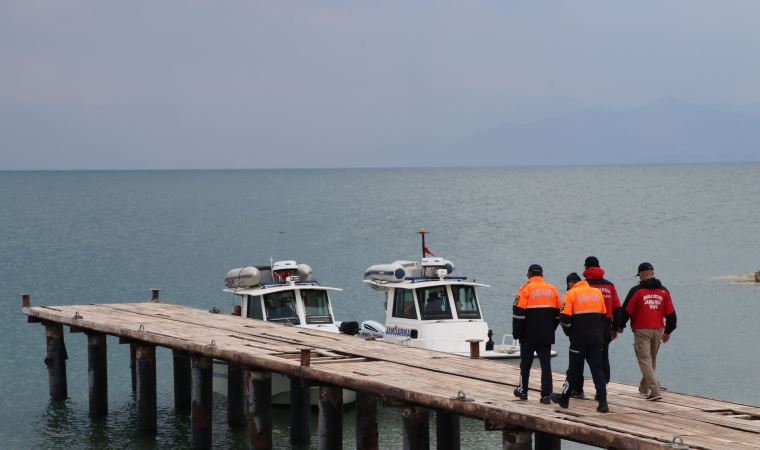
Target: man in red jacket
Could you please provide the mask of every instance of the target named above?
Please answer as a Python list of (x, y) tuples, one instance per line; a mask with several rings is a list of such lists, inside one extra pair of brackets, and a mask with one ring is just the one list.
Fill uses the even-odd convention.
[(624, 328), (628, 320), (631, 319), (631, 327), (634, 333), (634, 347), (642, 375), (639, 390), (642, 395), (647, 395), (646, 400), (653, 401), (661, 400), (661, 391), (655, 374), (656, 364), (656, 358), (659, 348), (660, 342), (665, 343), (669, 341), (671, 333), (676, 329), (677, 318), (668, 290), (655, 278), (652, 264), (645, 262), (638, 266), (639, 285), (632, 287), (624, 302), (620, 329)]
[[(609, 383), (611, 374), (609, 360), (609, 343), (616, 338), (618, 333), (618, 325), (621, 319), (621, 306), (617, 291), (613, 283), (604, 278), (605, 271), (600, 266), (598, 258), (594, 256), (590, 256), (585, 259), (583, 276), (590, 286), (599, 289), (604, 297), (606, 309), (604, 333), (604, 344), (602, 348), (602, 358), (601, 363), (606, 383)], [(581, 368), (580, 378), (575, 386), (579, 386), (579, 390), (572, 393), (573, 397), (580, 398), (584, 398), (583, 387), (584, 382), (583, 375), (583, 368)]]

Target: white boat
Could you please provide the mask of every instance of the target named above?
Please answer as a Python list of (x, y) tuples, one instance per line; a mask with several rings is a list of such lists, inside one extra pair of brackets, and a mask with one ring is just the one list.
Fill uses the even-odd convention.
[[(492, 333), (483, 317), (475, 288), (490, 286), (470, 281), (464, 276), (453, 276), (454, 266), (449, 260), (438, 257), (424, 257), (428, 250), (424, 243), (424, 229), (421, 228), (423, 257), (420, 261), (396, 261), (390, 264), (372, 265), (365, 271), (364, 282), (376, 290), (385, 292), (385, 325), (372, 321), (364, 321), (360, 326), (360, 334), (403, 345), (470, 356), (470, 340), (478, 340), (480, 358), (497, 359), (520, 359), (519, 344), (508, 334), (503, 336), (499, 345), (492, 341)], [(557, 356), (556, 351), (552, 350), (552, 356)]]
[[(225, 291), (236, 296), (236, 300), (233, 313), (242, 317), (330, 332), (339, 333), (339, 323), (334, 320), (330, 292), (342, 291), (342, 289), (320, 285), (314, 278), (313, 272), (310, 266), (290, 260), (273, 262), (268, 266), (251, 266), (230, 270), (225, 278)], [(290, 379), (285, 375), (272, 374), (272, 403), (288, 405), (290, 401)], [(214, 361), (214, 392), (227, 396), (227, 364), (223, 361)], [(344, 403), (355, 402), (355, 392), (344, 389)], [(312, 404), (318, 404), (318, 389), (314, 386), (310, 392)]]

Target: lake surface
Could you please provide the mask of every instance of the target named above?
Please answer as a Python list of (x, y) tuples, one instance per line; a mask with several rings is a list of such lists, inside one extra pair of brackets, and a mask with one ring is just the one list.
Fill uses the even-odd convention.
[[(635, 270), (642, 260), (653, 263), (658, 278), (671, 290), (680, 325), (657, 359), (660, 382), (672, 390), (760, 406), (760, 353), (755, 346), (760, 342), (760, 284), (736, 281), (760, 268), (760, 164), (731, 165), (445, 169), (86, 172), (0, 172), (0, 298), (7, 314), (2, 326), (0, 373), (0, 448), (186, 448), (189, 444), (189, 419), (172, 413), (171, 352), (158, 351), (159, 432), (153, 440), (134, 433), (134, 408), (130, 388), (128, 348), (109, 337), (109, 416), (97, 422), (88, 418), (86, 338), (81, 334), (67, 334), (69, 398), (64, 404), (49, 403), (43, 326), (27, 323), (20, 311), (22, 292), (31, 292), (33, 305), (101, 303), (149, 299), (149, 288), (162, 288), (162, 301), (230, 311), (233, 298), (221, 292), (224, 276), (230, 268), (292, 258), (312, 266), (320, 283), (345, 289), (333, 297), (338, 320), (382, 319), (382, 296), (361, 283), (363, 270), (370, 265), (419, 257), (419, 226), (428, 229), (427, 245), (437, 254), (453, 261), (458, 272), (492, 286), (479, 291), (485, 317), (497, 335), (511, 331), (511, 303), (530, 263), (542, 263), (547, 279), (563, 290), (565, 274), (581, 270), (585, 256), (597, 255), (622, 297), (637, 281)], [(612, 379), (636, 385), (640, 377), (629, 330), (611, 345)], [(224, 401), (217, 400), (213, 437), (217, 448), (246, 448), (246, 434), (227, 430)], [(499, 449), (500, 433), (485, 433), (480, 421), (463, 421), (463, 448)], [(401, 447), (400, 411), (394, 408), (381, 409), (381, 448)], [(274, 431), (279, 448), (288, 448), (287, 410), (279, 410)], [(567, 368), (567, 339), (558, 331), (554, 370)], [(353, 448), (352, 409), (345, 423), (345, 448)]]

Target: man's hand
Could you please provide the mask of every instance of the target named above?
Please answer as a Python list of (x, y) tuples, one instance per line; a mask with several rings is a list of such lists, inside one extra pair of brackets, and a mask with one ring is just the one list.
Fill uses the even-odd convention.
[(670, 337), (670, 335), (668, 334), (663, 334), (662, 338), (662, 342), (665, 343), (667, 343), (669, 341)]
[(611, 340), (613, 340), (617, 338), (618, 334), (618, 332), (616, 331), (611, 331)]

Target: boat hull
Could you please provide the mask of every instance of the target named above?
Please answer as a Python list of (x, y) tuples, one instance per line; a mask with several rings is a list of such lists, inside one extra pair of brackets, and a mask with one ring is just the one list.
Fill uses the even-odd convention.
[[(290, 378), (284, 375), (272, 373), (272, 404), (286, 406), (290, 406)], [(227, 397), (228, 393), (228, 367), (226, 362), (218, 360), (214, 360), (213, 377), (213, 389), (214, 393), (222, 396)], [(343, 389), (343, 404), (355, 403), (356, 395), (354, 391)], [(310, 401), (312, 406), (318, 406), (319, 402), (319, 391), (318, 387), (310, 387)]]

